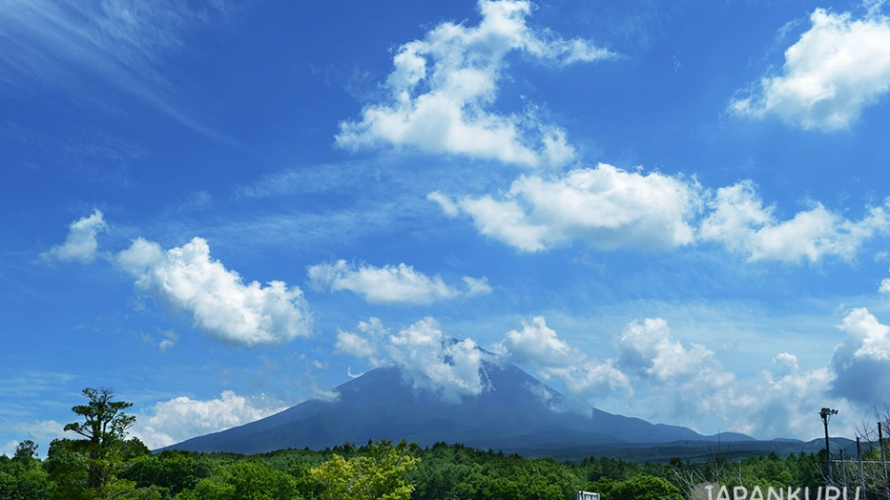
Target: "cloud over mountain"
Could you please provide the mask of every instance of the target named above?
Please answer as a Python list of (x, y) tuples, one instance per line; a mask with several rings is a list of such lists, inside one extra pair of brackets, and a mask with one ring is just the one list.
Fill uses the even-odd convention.
[(472, 339), (457, 341), (446, 336), (433, 318), (425, 318), (394, 334), (376, 318), (372, 318), (367, 322), (360, 322), (354, 332), (338, 331), (336, 347), (339, 352), (366, 359), (375, 367), (391, 364), (398, 366), (414, 388), (429, 391), (439, 395), (444, 401), (458, 403), (463, 396), (479, 395), (486, 388), (480, 374), (483, 353)]

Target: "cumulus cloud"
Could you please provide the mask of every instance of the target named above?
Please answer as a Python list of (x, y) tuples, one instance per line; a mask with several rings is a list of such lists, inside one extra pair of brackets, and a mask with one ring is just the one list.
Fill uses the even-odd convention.
[(282, 406), (263, 397), (249, 398), (237, 394), (231, 391), (225, 391), (217, 398), (206, 400), (196, 400), (184, 396), (157, 403), (150, 407), (142, 414), (138, 415), (131, 432), (151, 449), (156, 449), (172, 445), (193, 437), (219, 431), (252, 422), (283, 410)]
[(102, 212), (97, 209), (92, 214), (69, 224), (69, 232), (64, 243), (53, 247), (41, 255), (45, 259), (54, 259), (64, 261), (79, 261), (85, 263), (91, 262), (96, 259), (98, 247), (97, 235), (108, 229)]
[(492, 293), (486, 278), (462, 277), (467, 289), (463, 290), (448, 285), (438, 276), (430, 277), (403, 263), (396, 265), (387, 265), (382, 267), (350, 264), (342, 259), (333, 264), (320, 264), (308, 267), (308, 273), (311, 286), (318, 290), (340, 291), (345, 290), (361, 295), (370, 303), (400, 303), (429, 304), (437, 301), (451, 299), (464, 295), (469, 296)]
[(255, 281), (245, 285), (237, 272), (228, 270), (218, 261), (211, 258), (209, 246), (204, 239), (195, 237), (187, 244), (164, 251), (158, 244), (141, 239), (135, 240), (129, 248), (117, 255), (117, 264), (136, 278), (136, 286), (141, 292), (156, 298), (174, 309), (188, 312), (192, 317), (194, 326), (216, 339), (243, 347), (282, 343), (310, 333), (310, 315), (308, 306), (299, 287), (289, 287), (282, 281), (272, 281), (263, 286)]
[(886, 233), (890, 227), (889, 205), (871, 207), (860, 221), (852, 221), (828, 210), (818, 202), (811, 209), (799, 212), (790, 220), (777, 221), (774, 206), (765, 207), (752, 182), (746, 181), (731, 186), (718, 189), (715, 196), (707, 204), (711, 211), (701, 224), (699, 235), (703, 241), (718, 241), (730, 249), (746, 255), (751, 261), (770, 260), (797, 262), (804, 260), (816, 262), (827, 256), (834, 256), (849, 261), (855, 257), (863, 243), (878, 234)]
[(695, 233), (691, 224), (701, 205), (701, 191), (696, 182), (657, 173), (629, 172), (607, 164), (599, 164), (596, 168), (575, 169), (558, 178), (547, 179), (537, 176), (522, 176), (513, 183), (509, 191), (497, 199), (489, 195), (477, 198), (465, 197), (452, 201), (440, 193), (433, 193), (427, 197), (441, 205), (446, 215), (456, 215), (459, 211), (470, 216), (480, 233), (501, 241), (522, 251), (533, 252), (547, 250), (577, 239), (585, 240), (591, 247), (602, 250), (629, 248), (646, 251), (676, 248), (693, 242)]
[(875, 5), (863, 19), (855, 19), (850, 12), (835, 14), (819, 8), (810, 15), (811, 26), (796, 43), (785, 51), (785, 62), (781, 76), (764, 76), (748, 96), (731, 101), (730, 109), (738, 114), (760, 118), (773, 115), (788, 123), (807, 129), (830, 131), (846, 129), (860, 116), (864, 108), (877, 102), (884, 97), (890, 88), (890, 18), (880, 14), (880, 9)]
[(620, 338), (622, 366), (634, 369), (638, 375), (664, 383), (691, 377), (714, 365), (714, 352), (699, 344), (692, 344), (688, 347), (673, 339), (667, 321), (660, 318), (648, 318), (640, 322), (633, 322), (627, 326)]
[[(813, 404), (825, 404), (828, 398), (825, 393), (834, 376), (828, 365), (809, 370), (803, 370), (799, 367), (798, 358), (794, 354), (783, 352), (776, 355), (773, 359), (775, 370), (763, 369), (761, 378), (745, 390), (747, 396), (732, 402), (737, 409), (732, 413), (745, 416), (735, 420), (733, 428), (741, 432), (752, 433), (758, 437), (769, 438), (812, 435)], [(839, 401), (830, 401), (831, 405), (836, 408), (844, 404)]]
[(339, 332), (336, 347), (339, 352), (367, 359), (374, 366), (394, 365), (400, 368), (404, 377), (415, 389), (432, 391), (448, 402), (459, 402), (462, 397), (481, 394), (487, 388), (480, 374), (484, 353), (472, 339), (456, 340), (446, 336), (433, 318), (425, 318), (394, 334), (382, 325), (379, 319), (373, 318), (367, 322), (360, 322), (355, 332)]
[(493, 348), (496, 352), (510, 361), (532, 367), (545, 382), (554, 379), (561, 381), (569, 399), (568, 404), (588, 409), (587, 402), (590, 398), (614, 394), (619, 389), (632, 396), (633, 391), (628, 377), (615, 366), (613, 360), (600, 361), (574, 348), (559, 338), (557, 332), (547, 326), (545, 317), (533, 317), (530, 322), (523, 322), (521, 329), (508, 332), (503, 340)]
[(336, 140), (341, 147), (364, 148), (387, 144), (412, 147), (424, 152), (460, 154), (529, 166), (566, 164), (574, 159), (575, 153), (561, 128), (541, 122), (532, 110), (522, 115), (502, 115), (492, 109), (497, 96), (509, 52), (518, 52), (559, 66), (613, 58), (614, 54), (583, 39), (564, 40), (547, 31), (535, 31), (525, 22), (533, 9), (528, 1), (479, 1), (479, 9), (482, 19), (476, 27), (445, 22), (431, 30), (424, 39), (412, 41), (399, 46), (393, 59), (393, 69), (384, 85), (390, 94), (388, 102), (364, 106), (359, 120), (342, 122)]
[(736, 376), (722, 368), (713, 351), (700, 344), (685, 345), (674, 338), (666, 320), (659, 318), (651, 318), (630, 323), (620, 337), (619, 346), (620, 351), (619, 366), (633, 373), (639, 382), (653, 389), (661, 405), (668, 407), (678, 416), (706, 412), (713, 415), (725, 416), (727, 402), (738, 402), (743, 395), (736, 393), (732, 386)]
[(884, 325), (866, 308), (856, 308), (848, 313), (839, 327), (846, 335), (841, 344), (836, 348), (831, 361), (831, 365), (836, 375), (830, 391), (832, 395), (843, 398), (866, 407), (874, 407), (886, 402), (887, 395), (885, 389), (890, 386), (890, 326)]

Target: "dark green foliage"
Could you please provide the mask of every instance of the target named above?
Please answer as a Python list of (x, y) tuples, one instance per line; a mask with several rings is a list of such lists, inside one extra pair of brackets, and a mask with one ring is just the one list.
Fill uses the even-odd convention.
[[(285, 450), (251, 456), (223, 453), (206, 454), (176, 451), (149, 455), (138, 440), (122, 441), (117, 444), (117, 460), (125, 465), (103, 489), (88, 488), (89, 457), (83, 453), (77, 441), (62, 439), (51, 442), (47, 459), (39, 461), (29, 443), (24, 443), (14, 458), (0, 457), (0, 500), (83, 500), (103, 497), (136, 500), (322, 500), (331, 496), (329, 487), (311, 473), (338, 456), (341, 463), (356, 466), (337, 469), (349, 475), (381, 472), (372, 465), (387, 461), (387, 453), (398, 448), (386, 443), (370, 443), (364, 447), (347, 444), (323, 451)], [(749, 488), (775, 486), (813, 487), (823, 485), (823, 464), (818, 454), (795, 454), (783, 458), (774, 454), (734, 461), (713, 457), (695, 462), (674, 459), (664, 463), (637, 463), (608, 458), (588, 458), (578, 462), (562, 462), (543, 458), (530, 459), (493, 451), (480, 451), (460, 445), (437, 444), (425, 449), (410, 447), (410, 456), (420, 459), (394, 476), (406, 481), (400, 487), (411, 486), (410, 500), (571, 500), (579, 490), (600, 491), (604, 500), (678, 500), (688, 497), (690, 489), (701, 482), (716, 482), (730, 487), (739, 485)], [(401, 445), (401, 452), (409, 452), (409, 445)]]
[(299, 497), (295, 479), (288, 474), (275, 469), (266, 461), (259, 458), (246, 458), (225, 465), (219, 466), (212, 476), (199, 481), (194, 488), (185, 490), (175, 498), (184, 500), (291, 500)]
[(603, 498), (611, 500), (684, 500), (680, 488), (663, 478), (643, 474), (621, 481), (615, 481), (603, 477), (589, 488), (600, 493)]
[(194, 488), (200, 480), (208, 478), (213, 471), (214, 465), (208, 457), (196, 453), (175, 451), (166, 451), (157, 455), (144, 457), (134, 463), (129, 469), (122, 473), (121, 477), (135, 482), (137, 486), (142, 488), (152, 486), (160, 487), (171, 494), (175, 495), (186, 489)]
[[(87, 488), (100, 490), (114, 480), (126, 461), (149, 450), (136, 439), (125, 441), (126, 431), (135, 421), (135, 417), (123, 412), (133, 406), (130, 402), (114, 401), (114, 391), (106, 388), (96, 389), (87, 387), (82, 392), (88, 400), (87, 404), (72, 407), (72, 411), (84, 420), (65, 425), (64, 430), (74, 432), (84, 438), (70, 441), (71, 450), (85, 457), (87, 461)], [(99, 497), (106, 496), (100, 492)]]

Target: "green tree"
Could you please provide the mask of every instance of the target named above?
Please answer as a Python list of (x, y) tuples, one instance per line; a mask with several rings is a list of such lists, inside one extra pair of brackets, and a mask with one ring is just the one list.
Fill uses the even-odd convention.
[(87, 469), (86, 488), (95, 491), (100, 498), (106, 496), (105, 488), (116, 479), (116, 475), (122, 470), (129, 459), (147, 452), (147, 448), (137, 439), (125, 440), (127, 430), (135, 421), (135, 417), (123, 412), (132, 406), (132, 403), (114, 400), (114, 391), (106, 388), (96, 389), (87, 387), (82, 392), (89, 400), (87, 404), (74, 406), (71, 410), (84, 420), (65, 425), (64, 430), (75, 432), (85, 439), (70, 440), (71, 450), (86, 457)]
[(312, 470), (311, 474), (324, 488), (321, 495), (322, 500), (408, 500), (415, 486), (405, 476), (416, 468), (420, 460), (415, 455), (417, 448), (415, 444), (409, 445), (403, 440), (394, 448), (388, 440), (369, 444), (365, 455), (346, 459), (335, 453), (331, 459)]
[(17, 445), (14, 453), (13, 460), (16, 460), (28, 462), (37, 458), (37, 451), (38, 445), (30, 440), (25, 440)]
[(603, 497), (612, 500), (683, 500), (680, 488), (663, 478), (645, 474), (641, 474), (626, 480), (616, 482), (604, 478), (593, 484), (593, 489), (601, 493)]
[(290, 500), (299, 498), (295, 479), (287, 473), (274, 469), (266, 461), (249, 458), (244, 458), (220, 467), (211, 477), (200, 480), (193, 489), (183, 490), (176, 498), (180, 500)]
[(55, 485), (50, 481), (47, 473), (42, 469), (40, 461), (36, 457), (37, 445), (30, 440), (26, 440), (18, 445), (12, 459), (7, 459), (4, 455), (0, 461), (0, 497), (4, 500), (48, 500), (52, 498)]

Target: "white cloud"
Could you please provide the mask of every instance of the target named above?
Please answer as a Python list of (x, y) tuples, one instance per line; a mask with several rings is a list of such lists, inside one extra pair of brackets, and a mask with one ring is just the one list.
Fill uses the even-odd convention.
[(438, 276), (430, 277), (417, 271), (411, 266), (402, 263), (396, 266), (388, 265), (381, 267), (366, 265), (351, 265), (344, 260), (340, 260), (333, 264), (318, 264), (308, 268), (310, 283), (314, 289), (336, 291), (346, 290), (363, 296), (370, 303), (401, 303), (428, 304), (441, 300), (452, 299), (462, 295), (470, 296), (491, 293), (491, 288), (484, 277), (480, 279), (468, 277), (462, 277), (468, 289), (464, 291), (448, 285)]
[(890, 278), (886, 278), (881, 281), (879, 288), (879, 292), (886, 295), (890, 296)]
[(733, 431), (751, 433), (757, 437), (767, 439), (780, 437), (813, 435), (814, 405), (830, 404), (834, 407), (842, 406), (844, 402), (831, 400), (825, 393), (834, 376), (833, 372), (826, 366), (809, 370), (800, 370), (796, 356), (783, 351), (774, 357), (773, 362), (779, 369), (775, 371), (763, 370), (761, 379), (753, 381), (745, 391), (747, 396), (732, 402), (735, 407), (734, 414), (742, 416), (734, 419)]
[(606, 250), (629, 248), (645, 251), (674, 248), (692, 243), (695, 233), (691, 223), (701, 204), (699, 187), (696, 183), (654, 172), (647, 174), (626, 171), (607, 164), (600, 164), (594, 169), (575, 169), (558, 178), (546, 179), (536, 176), (523, 176), (516, 180), (499, 201), (488, 195), (479, 198), (465, 197), (453, 202), (439, 194), (429, 198), (439, 203), (447, 214), (454, 214), (453, 205), (470, 216), (481, 233), (528, 252), (542, 251), (580, 239), (597, 249)]
[(529, 322), (523, 321), (522, 330), (513, 330), (507, 333), (504, 340), (498, 344), (497, 351), (504, 354), (509, 354), (514, 361), (521, 364), (526, 363), (544, 367), (561, 366), (571, 363), (572, 351), (569, 345), (559, 338), (557, 332), (547, 326), (545, 317), (537, 316)]
[(141, 239), (134, 240), (130, 248), (117, 255), (117, 263), (136, 278), (136, 287), (141, 291), (160, 300), (175, 309), (190, 312), (196, 327), (214, 338), (236, 345), (246, 347), (287, 342), (298, 336), (309, 335), (311, 317), (305, 300), (300, 289), (296, 287), (288, 288), (284, 282), (272, 281), (263, 286), (255, 281), (245, 285), (237, 272), (228, 270), (219, 262), (211, 258), (209, 246), (205, 240), (196, 237), (183, 246), (163, 251), (158, 244)]
[(426, 318), (417, 322), (393, 335), (382, 324), (376, 317), (368, 321), (359, 323), (356, 332), (339, 332), (336, 348), (340, 352), (367, 359), (374, 367), (392, 364), (400, 368), (404, 377), (416, 389), (427, 390), (437, 394), (445, 401), (458, 403), (463, 396), (475, 396), (487, 389), (480, 375), (484, 353), (472, 339), (456, 340), (445, 336), (434, 318)]
[(729, 415), (728, 407), (740, 404), (746, 397), (734, 389), (735, 375), (723, 369), (713, 351), (700, 344), (686, 344), (674, 339), (666, 320), (658, 318), (629, 323), (621, 335), (619, 343), (620, 353), (619, 366), (634, 373), (637, 382), (649, 388), (656, 407), (668, 409), (674, 416), (694, 415), (702, 412), (724, 419)]
[(248, 398), (238, 395), (231, 391), (223, 391), (219, 398), (207, 400), (194, 400), (183, 396), (160, 402), (148, 408), (146, 412), (138, 415), (131, 432), (151, 449), (157, 449), (181, 442), (190, 438), (222, 430), (252, 422), (283, 410), (281, 406), (262, 397)]
[(667, 321), (660, 318), (648, 318), (640, 322), (634, 322), (628, 325), (620, 337), (621, 353), (621, 362), (623, 366), (635, 369), (638, 374), (644, 377), (653, 379), (660, 383), (669, 383), (673, 381), (687, 379), (715, 365), (714, 353), (700, 344), (692, 344), (688, 347), (673, 339)]
[(0, 454), (4, 454), (9, 457), (13, 456), (16, 448), (23, 440), (30, 440), (34, 442), (38, 445), (38, 455), (45, 457), (49, 448), (49, 444), (53, 439), (60, 438), (71, 438), (71, 432), (64, 432), (64, 424), (50, 418), (49, 420), (38, 420), (11, 422), (8, 421), (4, 422), (4, 427), (16, 435), (19, 439), (9, 441), (0, 447)]
[(0, 455), (4, 455), (10, 458), (14, 455), (16, 449), (20, 442), (16, 440), (11, 440), (6, 443), (0, 447)]
[(75, 260), (86, 263), (91, 262), (96, 258), (98, 247), (97, 235), (108, 228), (102, 212), (97, 209), (90, 215), (82, 218), (70, 224), (66, 240), (62, 245), (54, 246), (48, 251), (42, 254), (42, 258), (69, 261)]
[(545, 318), (539, 316), (534, 318), (529, 322), (523, 322), (522, 330), (513, 330), (507, 333), (504, 340), (494, 346), (494, 351), (512, 362), (531, 366), (545, 382), (554, 378), (561, 381), (569, 399), (566, 404), (585, 410), (589, 410), (588, 399), (610, 395), (621, 389), (628, 395), (633, 395), (633, 390), (627, 376), (614, 366), (613, 360), (600, 361), (570, 346), (558, 337), (557, 332), (547, 326)]
[(368, 360), (373, 367), (380, 367), (387, 361), (380, 358), (380, 348), (389, 336), (389, 330), (385, 328), (380, 319), (373, 317), (366, 322), (361, 320), (356, 328), (357, 332), (338, 331), (337, 340), (334, 346), (337, 352)]
[(828, 210), (818, 202), (809, 210), (797, 213), (791, 220), (778, 221), (774, 215), (775, 207), (765, 207), (750, 180), (730, 186), (718, 189), (715, 196), (707, 203), (711, 213), (701, 222), (699, 233), (700, 240), (721, 242), (730, 249), (747, 255), (751, 261), (770, 260), (797, 262), (804, 260), (816, 262), (827, 256), (834, 256), (849, 261), (855, 257), (863, 243), (877, 234), (887, 232), (890, 227), (890, 218), (887, 205), (870, 208), (865, 217), (858, 221), (852, 221)]
[(842, 397), (865, 408), (874, 408), (887, 402), (886, 388), (890, 386), (890, 326), (883, 324), (867, 308), (857, 308), (850, 311), (844, 318), (839, 328), (846, 334), (844, 340), (836, 348), (830, 363), (837, 376), (832, 384), (830, 393), (837, 397)]
[(163, 338), (158, 345), (159, 349), (163, 352), (175, 346), (175, 344), (179, 338), (177, 332), (170, 330), (168, 330), (162, 333)]
[(808, 129), (831, 131), (848, 128), (861, 114), (864, 108), (877, 102), (890, 90), (890, 18), (880, 14), (879, 5), (874, 6), (864, 19), (854, 19), (850, 13), (835, 14), (819, 8), (810, 15), (811, 27), (797, 42), (786, 50), (783, 75), (764, 77), (748, 97), (731, 101), (729, 109), (740, 114), (760, 118), (772, 114), (786, 122)]
[(474, 278), (467, 276), (462, 277), (467, 289), (465, 294), (471, 297), (481, 295), (489, 295), (493, 290), (488, 282), (487, 277), (478, 278)]
[(458, 402), (462, 396), (478, 395), (485, 389), (480, 374), (483, 353), (472, 339), (457, 340), (446, 338), (437, 323), (431, 318), (426, 318), (390, 337), (390, 344), (387, 350), (390, 358), (410, 376), (415, 387), (439, 392), (445, 401)]
[(533, 7), (525, 1), (479, 1), (482, 20), (474, 27), (445, 22), (431, 30), (423, 40), (414, 40), (399, 47), (393, 59), (393, 70), (386, 83), (391, 99), (386, 103), (368, 105), (363, 108), (360, 120), (342, 122), (336, 140), (338, 145), (352, 148), (371, 147), (383, 144), (406, 146), (433, 153), (454, 153), (524, 165), (563, 165), (573, 160), (576, 154), (567, 141), (563, 130), (553, 125), (541, 123), (532, 110), (521, 116), (499, 114), (492, 110), (503, 75), (506, 54), (517, 51), (560, 66), (581, 62), (590, 62), (615, 57), (612, 53), (581, 39), (565, 40), (547, 31), (536, 32), (525, 23)]

